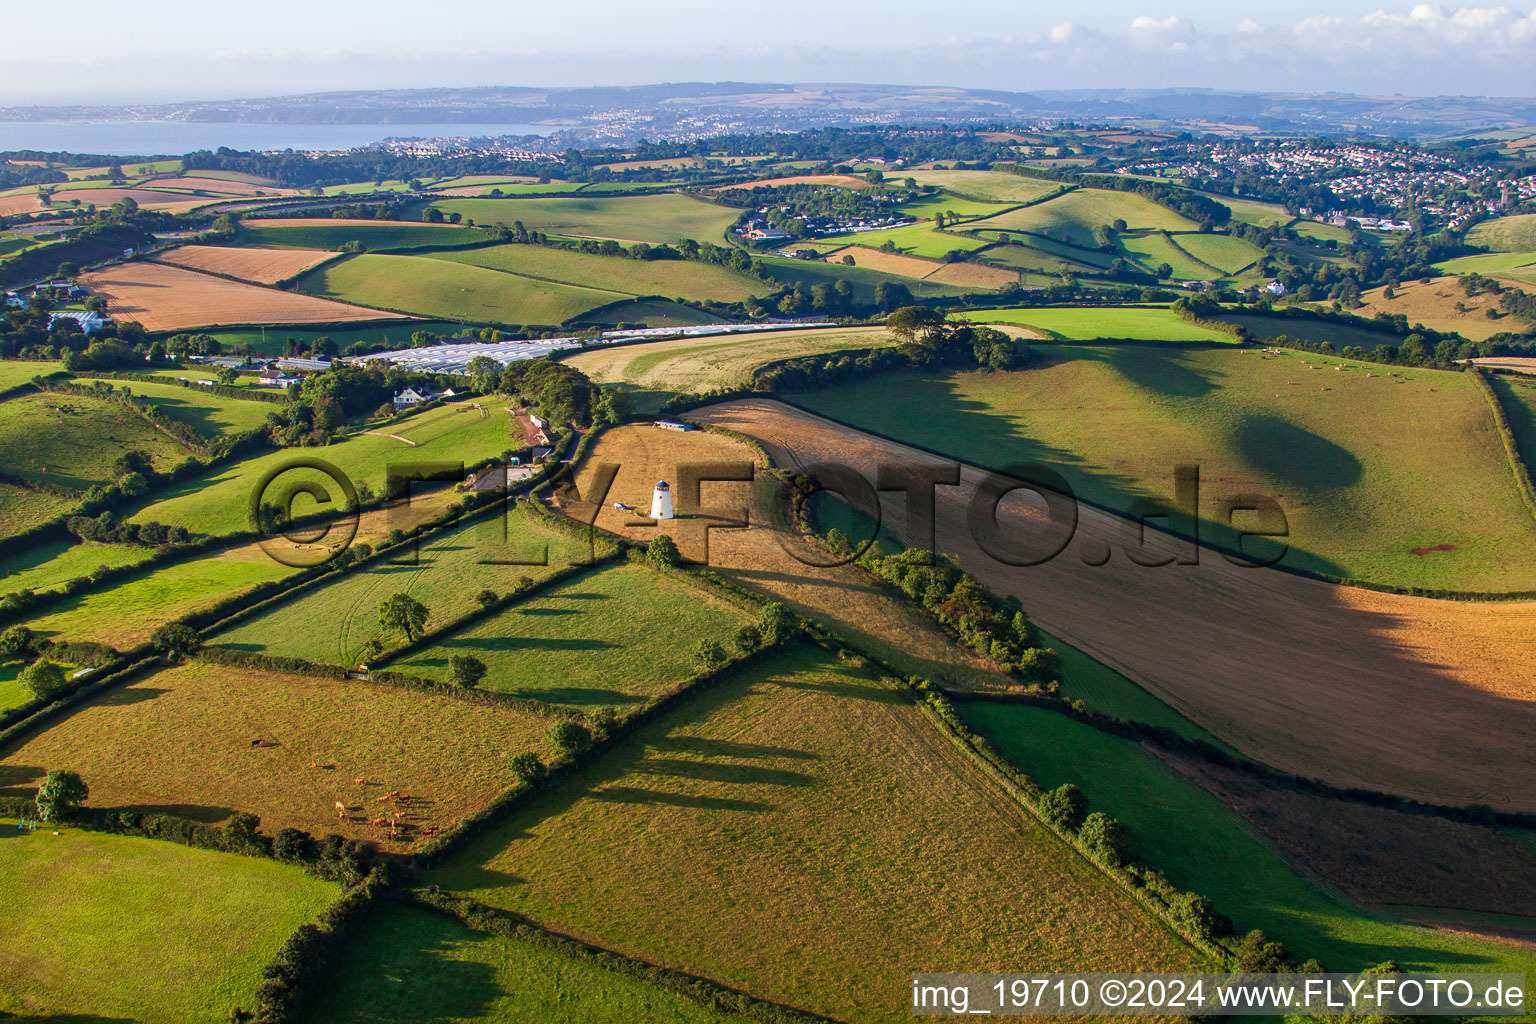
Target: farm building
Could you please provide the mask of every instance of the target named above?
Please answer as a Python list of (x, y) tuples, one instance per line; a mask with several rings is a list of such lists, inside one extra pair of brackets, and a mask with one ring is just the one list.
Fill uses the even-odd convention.
[(412, 388), (407, 388), (395, 394), (393, 401), (397, 409), (408, 407), (430, 400), (430, 396)]
[(661, 429), (686, 432), (697, 429), (694, 424), (673, 420), (659, 420), (654, 422), (654, 426)]
[(1264, 290), (1272, 295), (1279, 296), (1284, 295), (1287, 291), (1286, 287), (1282, 282), (1275, 280), (1266, 285)]
[(257, 379), (257, 385), (262, 387), (285, 388), (290, 384), (298, 382), (301, 378), (286, 375), (280, 372), (267, 371), (259, 375)]
[(79, 327), (82, 333), (89, 334), (106, 325), (107, 321), (95, 312), (63, 311), (49, 314), (48, 325), (50, 330), (59, 322), (67, 320), (74, 321)]

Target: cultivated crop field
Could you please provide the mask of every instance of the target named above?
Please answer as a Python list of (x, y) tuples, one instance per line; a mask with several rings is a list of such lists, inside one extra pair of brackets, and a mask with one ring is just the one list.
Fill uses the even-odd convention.
[[(532, 597), (511, 608), (391, 664), (391, 669), (446, 682), (450, 680), (449, 661), (454, 655), (471, 655), (489, 668), (479, 685), (483, 689), (534, 698), (545, 702), (577, 706), (637, 704), (682, 681), (697, 669), (691, 649), (701, 639), (713, 639), (729, 649), (733, 630), (748, 621), (746, 615), (700, 589), (675, 582), (646, 567), (621, 566), (594, 572)], [(633, 643), (636, 636), (645, 636), (645, 644)]]
[(114, 459), (128, 451), (135, 450), (149, 454), (156, 469), (163, 472), (193, 455), (158, 431), (131, 409), (108, 400), (61, 393), (33, 392), (0, 403), (0, 471), (29, 480), (80, 491), (111, 479)]
[[(91, 782), (91, 806), (168, 812), (210, 823), (224, 821), (235, 809), (258, 813), (266, 831), (295, 826), (319, 836), (333, 832), (375, 842), (394, 852), (420, 844), (422, 828), (446, 827), (476, 811), (514, 783), (506, 762), (515, 753), (541, 747), (550, 720), (524, 711), (357, 680), (337, 680), (191, 662), (109, 692), (25, 740), (0, 760), (0, 779), (7, 779), (11, 792), (28, 792), (43, 769), (67, 763)], [(393, 790), (411, 797), (396, 840), (370, 821), (382, 814), (378, 798)]]
[(527, 229), (580, 238), (610, 238), (623, 242), (671, 243), (686, 237), (721, 244), (726, 230), (736, 219), (739, 211), (678, 194), (631, 197), (577, 197), (510, 199), (456, 199), (436, 201), (432, 204), (446, 214), (456, 213), (483, 225), (521, 221)]
[(66, 829), (18, 833), (13, 821), (0, 822), (0, 897), (9, 910), (0, 926), (0, 1010), (28, 1019), (96, 1021), (129, 1019), (157, 1024), (223, 1019), (237, 1006), (248, 1009), (263, 968), (297, 926), (314, 918), (339, 894), (339, 887), (274, 861), (194, 849), (167, 842)]
[(255, 286), (160, 263), (134, 262), (80, 275), (80, 283), (91, 292), (106, 297), (110, 317), (137, 322), (147, 331), (168, 331), (197, 327), (262, 323), (275, 324), (325, 323), (389, 319), (395, 314), (269, 288)]
[[(572, 782), (572, 794), (540, 802), (485, 834), (429, 877), (451, 891), (522, 914), (551, 929), (697, 974), (764, 998), (853, 1021), (903, 1021), (909, 1013), (890, 993), (918, 962), (936, 969), (1000, 970), (1023, 959), (1043, 969), (1190, 969), (1200, 958), (971, 769), (900, 693), (816, 649), (803, 648), (754, 667), (627, 740)], [(1013, 893), (1001, 903), (986, 894)]]
[(339, 254), (309, 249), (267, 249), (193, 245), (187, 245), (156, 255), (157, 260), (191, 269), (266, 285), (270, 285), (295, 276)]
[(883, 347), (893, 342), (888, 332), (878, 328), (839, 328), (822, 330), (776, 331), (724, 337), (681, 338), (632, 346), (600, 347), (562, 360), (587, 374), (595, 383), (620, 385), (634, 391), (637, 404), (646, 409), (656, 409), (673, 394), (700, 392), (736, 387), (749, 383), (753, 369), (776, 360), (840, 350)]
[(428, 317), (503, 324), (559, 324), (591, 308), (630, 297), (624, 294), (538, 280), (476, 266), (423, 257), (368, 254), (319, 268), (299, 284), (309, 294), (356, 303), (370, 303)]
[(1171, 309), (1160, 307), (1044, 307), (968, 312), (959, 314), (962, 318), (976, 323), (1009, 324), (1030, 327), (1061, 340), (1080, 341), (1103, 339), (1129, 339), (1146, 341), (1232, 343), (1236, 340), (1233, 335), (1194, 324), (1182, 319)]
[(769, 285), (722, 267), (678, 260), (651, 261), (595, 255), (542, 246), (508, 244), (494, 247), (435, 254), (433, 258), (523, 276), (537, 281), (572, 285), (635, 296), (655, 295), (701, 301), (738, 302), (771, 290)]
[[(1536, 604), (1439, 601), (1336, 586), (1272, 570), (1243, 569), (1206, 550), (1196, 566), (1140, 567), (1127, 558), (1128, 525), (1084, 504), (1073, 540), (1060, 556), (1030, 568), (1005, 565), (983, 554), (966, 527), (968, 502), (982, 474), (963, 466), (961, 487), (938, 489), (937, 544), (999, 593), (1019, 595), (1039, 625), (1147, 689), (1183, 715), (1243, 752), (1275, 767), (1346, 786), (1360, 786), (1438, 802), (1533, 808), (1528, 792), (1510, 782), (1536, 770), (1536, 757), (1523, 739), (1536, 724), (1536, 694), (1518, 668), (1536, 619)], [(762, 440), (778, 463), (792, 469), (828, 460), (850, 465), (872, 480), (876, 461), (931, 457), (768, 400), (751, 398), (693, 412), (691, 417), (735, 429)], [(1007, 536), (1039, 536), (1027, 525), (1037, 514), (1021, 501), (1000, 506), (999, 523)], [(954, 431), (934, 445), (985, 436), (958, 414)], [(1152, 535), (1142, 559), (1170, 553), (1171, 541)], [(1072, 463), (1045, 450), (1043, 460), (1067, 471)], [(1371, 727), (1389, 713), (1398, 727), (1385, 731)], [(1469, 743), (1480, 751), (1476, 760), (1460, 756)]]
[[(394, 593), (407, 593), (430, 609), (427, 628), (436, 628), (477, 607), (474, 596), (484, 588), (503, 594), (513, 589), (524, 575), (537, 581), (571, 565), (577, 559), (591, 556), (592, 547), (565, 534), (538, 527), (527, 515), (509, 514), (503, 536), (502, 521), (494, 517), (421, 542), (415, 564), (374, 564), (222, 631), (209, 641), (214, 646), (346, 666), (359, 664), (362, 644), (378, 637), (387, 649), (398, 645), (405, 638), (385, 633), (379, 624), (378, 605)], [(531, 564), (495, 564), (493, 559), (521, 559)]]
[(349, 242), (357, 242), (370, 251), (426, 246), (471, 244), (488, 240), (485, 233), (466, 226), (407, 221), (358, 220), (313, 218), (264, 218), (244, 221), (241, 226), (241, 240), (255, 245), (304, 248), (336, 251)]

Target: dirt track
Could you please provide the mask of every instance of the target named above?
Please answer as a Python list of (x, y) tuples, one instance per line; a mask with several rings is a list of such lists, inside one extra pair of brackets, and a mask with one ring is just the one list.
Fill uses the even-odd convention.
[[(1536, 811), (1536, 604), (1461, 603), (1395, 596), (1321, 583), (1270, 570), (1241, 568), (1206, 550), (1197, 566), (1141, 567), (1126, 558), (1126, 522), (1084, 506), (1072, 542), (1060, 556), (1038, 567), (1011, 567), (982, 553), (966, 528), (966, 508), (982, 471), (964, 466), (959, 487), (937, 487), (937, 543), (993, 588), (1018, 595), (1039, 625), (1116, 668), (1242, 751), (1278, 768), (1345, 786), (1360, 786), (1436, 802)], [(871, 478), (880, 461), (938, 459), (769, 400), (743, 400), (696, 411), (690, 418), (732, 428), (761, 440), (777, 463), (790, 467), (835, 460)], [(998, 520), (1006, 532), (1040, 518), (1022, 500), (1004, 499)], [(902, 525), (901, 495), (887, 493), (882, 503), (888, 524)], [(1112, 554), (1101, 567), (1084, 564), (1107, 548)]]

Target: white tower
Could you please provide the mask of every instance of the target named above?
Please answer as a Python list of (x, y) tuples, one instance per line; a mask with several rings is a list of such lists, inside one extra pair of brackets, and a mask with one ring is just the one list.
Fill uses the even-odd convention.
[(650, 518), (660, 520), (669, 520), (674, 518), (672, 499), (668, 483), (664, 480), (658, 482), (654, 489)]

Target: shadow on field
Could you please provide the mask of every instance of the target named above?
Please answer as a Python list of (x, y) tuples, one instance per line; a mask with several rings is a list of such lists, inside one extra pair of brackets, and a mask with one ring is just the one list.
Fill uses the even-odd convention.
[(634, 773), (663, 777), (746, 785), (804, 786), (814, 782), (813, 776), (791, 770), (687, 758), (643, 758), (632, 763), (629, 768)]
[(1128, 348), (1109, 351), (1104, 360), (1130, 382), (1141, 388), (1172, 398), (1198, 398), (1214, 393), (1219, 386), (1210, 375), (1201, 373), (1187, 365), (1188, 355), (1178, 350)]
[(669, 793), (631, 787), (609, 787), (583, 794), (593, 799), (625, 804), (651, 804), (693, 809), (750, 812), (762, 812), (774, 810), (774, 805), (759, 801)]
[(1351, 452), (1311, 431), (1272, 415), (1250, 415), (1243, 418), (1235, 433), (1233, 444), (1245, 462), (1294, 487), (1325, 491), (1346, 488), (1359, 482), (1363, 474), (1361, 463)]
[(0, 796), (31, 796), (37, 784), (45, 775), (45, 768), (25, 765), (8, 765), (0, 764)]
[(803, 678), (774, 678), (771, 682), (786, 689), (809, 690), (847, 699), (858, 699), (889, 704), (909, 704), (908, 698), (893, 689), (879, 685), (852, 681), (840, 682), (822, 680), (808, 681)]
[(606, 705), (625, 705), (645, 702), (645, 697), (607, 689), (586, 687), (549, 687), (541, 689), (521, 688), (507, 692), (548, 703), (583, 706)]
[(101, 697), (97, 698), (93, 703), (97, 706), (126, 706), (151, 701), (164, 694), (170, 692), (168, 689), (146, 686), (130, 686), (118, 688)]
[[(523, 650), (558, 650), (591, 651), (615, 648), (621, 645), (608, 641), (575, 637), (515, 637), (468, 637), (449, 640), (439, 643), (439, 647), (451, 650), (472, 650), (492, 652), (507, 652)], [(431, 665), (447, 665), (448, 658), (420, 658), (417, 663)]]
[(690, 736), (668, 738), (665, 742), (668, 749), (706, 756), (747, 758), (753, 757), (774, 758), (784, 758), (819, 761), (820, 755), (783, 746), (747, 743)]
[(226, 820), (236, 812), (233, 808), (209, 805), (187, 804), (131, 804), (111, 809), (119, 811), (130, 812), (148, 815), (171, 815), (206, 824), (211, 824)]

